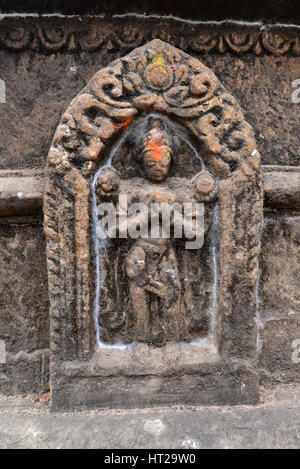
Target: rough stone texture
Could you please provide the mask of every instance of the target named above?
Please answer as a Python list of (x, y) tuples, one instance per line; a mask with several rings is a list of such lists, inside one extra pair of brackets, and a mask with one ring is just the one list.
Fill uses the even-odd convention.
[(261, 281), (260, 291), (261, 321), (264, 323), (271, 320), (299, 317), (300, 311), (299, 271), (300, 251), (300, 216), (297, 214), (284, 214), (276, 212), (271, 213), (267, 212), (264, 218), (262, 229)]
[[(0, 169), (29, 168), (44, 168), (51, 140), (62, 113), (73, 98), (99, 68), (155, 36), (165, 39), (196, 56), (201, 55), (201, 60), (213, 69), (227, 89), (239, 99), (247, 119), (254, 129), (264, 163), (284, 165), (299, 165), (298, 123), (299, 105), (291, 102), (292, 87), (291, 82), (300, 77), (299, 60), (297, 45), (298, 32), (277, 31), (278, 37), (268, 33), (260, 32), (258, 41), (254, 40), (259, 30), (254, 28), (254, 34), (233, 36), (232, 32), (249, 32), (235, 28), (214, 27), (210, 28), (180, 24), (172, 21), (146, 20), (140, 23), (136, 20), (106, 20), (106, 26), (98, 19), (93, 22), (102, 26), (89, 28), (89, 22), (74, 20), (29, 20), (0, 21), (0, 79), (6, 79), (8, 104), (0, 104)], [(260, 333), (260, 364), (262, 377), (269, 382), (299, 380), (299, 366), (291, 363), (291, 341), (300, 338), (298, 312), (293, 311), (297, 294), (297, 261), (295, 255), (295, 244), (296, 234), (291, 235), (288, 229), (278, 230), (279, 222), (267, 229), (263, 238), (261, 312), (265, 324)], [(18, 371), (16, 366), (7, 368), (0, 364), (1, 374), (0, 388), (2, 392), (13, 393), (41, 392), (47, 388), (47, 359), (39, 358), (49, 353), (44, 348), (29, 357), (23, 354), (25, 361), (19, 360)], [(7, 295), (3, 311), (14, 311), (22, 292), (17, 295), (13, 289), (16, 285), (26, 289), (28, 269), (32, 272), (32, 287), (27, 296), (45, 303), (48, 294), (46, 280), (37, 293), (36, 285), (45, 275), (45, 255), (41, 247), (40, 261), (33, 270), (25, 262), (25, 257), (18, 263), (10, 280), (11, 295)], [(22, 337), (18, 322), (3, 320), (1, 315), (0, 335), (5, 328), (5, 336)], [(20, 219), (2, 220), (1, 247), (11, 231), (7, 224), (20, 223)], [(44, 347), (48, 349), (48, 327), (39, 329)], [(283, 186), (289, 191), (290, 181), (285, 174), (283, 184), (277, 177), (278, 187)], [(47, 307), (37, 308), (46, 325), (48, 315)], [(284, 288), (280, 288), (268, 279), (274, 272)], [(22, 24), (31, 31), (29, 37), (23, 42)], [(5, 251), (11, 265), (15, 265), (15, 255)], [(27, 309), (22, 307), (18, 309), (21, 318), (27, 318)], [(289, 209), (295, 200), (296, 187), (289, 199)], [(1, 279), (9, 274), (0, 263)], [(278, 247), (276, 241), (279, 237), (288, 249)], [(24, 229), (29, 237), (27, 224), (33, 222), (27, 217)], [(37, 214), (34, 204), (29, 207), (32, 216)], [(12, 211), (16, 209), (15, 199), (10, 199)], [(36, 24), (41, 24), (43, 31), (38, 35)], [(139, 35), (135, 37), (136, 31), (130, 26), (138, 26)], [(281, 200), (281, 191), (277, 190), (277, 202)], [(36, 234), (32, 232), (27, 241), (35, 239)], [(103, 38), (97, 36), (96, 31), (103, 31)], [(46, 369), (45, 378), (41, 378), (42, 369)], [(265, 199), (268, 205), (270, 201), (268, 192)], [(16, 372), (8, 377), (8, 370)], [(24, 278), (19, 275), (19, 271), (24, 272)], [(284, 202), (282, 209), (288, 206)], [(291, 316), (287, 310), (294, 312)], [(15, 349), (21, 351), (23, 346)]]
[(274, 31), (274, 38), (270, 32), (257, 45), (258, 30), (237, 30), (220, 28), (187, 25), (173, 21), (145, 20), (136, 28), (137, 20), (66, 20), (49, 18), (42, 20), (2, 20), (0, 27), (3, 47), (0, 51), (0, 78), (7, 82), (7, 104), (0, 104), (0, 169), (45, 167), (47, 154), (55, 130), (62, 114), (70, 102), (97, 71), (111, 61), (155, 37), (159, 37), (196, 56), (204, 54), (202, 59), (207, 66), (212, 68), (222, 83), (241, 103), (247, 120), (254, 129), (263, 164), (299, 165), (300, 159), (298, 141), (298, 105), (292, 103), (292, 82), (300, 77), (298, 32), (289, 33), (285, 31)]
[(300, 362), (298, 358), (296, 362), (293, 361), (293, 354), (296, 356), (295, 350), (297, 342), (297, 350), (299, 351), (300, 326), (299, 313), (297, 318), (273, 320), (268, 321), (260, 333), (260, 338), (262, 345), (259, 362), (260, 368), (261, 383), (268, 385), (273, 385), (277, 383), (287, 383), (300, 382)]
[(259, 293), (260, 325), (259, 337), (260, 351), (260, 363), (262, 380), (268, 382), (276, 381), (281, 382), (300, 381), (300, 364), (292, 361), (293, 350), (292, 346), (293, 342), (300, 339), (300, 304), (299, 283), (300, 273), (299, 269), (300, 261), (299, 237), (300, 229), (300, 216), (275, 212), (266, 214), (263, 224), (262, 235), (261, 274)]
[(42, 215), (43, 197), (43, 174), (35, 171), (31, 172), (25, 171), (0, 171), (0, 217), (33, 216)]
[(4, 341), (6, 346), (6, 364), (0, 364), (0, 387), (2, 392), (15, 394), (22, 393), (39, 393), (47, 391), (49, 387), (49, 327), (47, 282), (44, 238), (41, 223), (32, 219), (24, 218), (9, 219), (9, 225), (6, 218), (0, 218), (0, 339)]
[[(291, 382), (299, 379), (299, 365), (292, 363), (292, 342), (300, 338), (299, 323), (298, 285), (299, 281), (299, 251), (298, 247), (299, 219), (295, 219), (292, 213), (276, 212), (266, 212), (262, 240), (260, 299), (261, 324), (259, 345), (260, 349), (260, 373), (262, 381), (271, 384), (275, 382)], [(10, 276), (6, 268), (1, 271), (2, 279), (8, 277), (10, 293), (5, 296), (5, 301), (0, 309), (1, 315), (0, 339), (6, 340), (6, 337), (17, 337), (21, 344), (15, 349), (16, 353), (36, 350), (36, 346), (28, 348), (28, 343), (24, 343), (23, 336), (24, 323), (22, 323), (23, 329), (20, 330), (19, 323), (10, 319), (7, 312), (15, 310), (19, 295), (15, 293), (15, 286), (19, 285), (28, 292), (29, 296), (34, 297), (39, 313), (31, 309), (32, 319), (32, 324), (35, 324), (34, 314), (39, 314), (39, 320), (47, 324), (48, 310), (45, 305), (42, 309), (37, 305), (41, 302), (46, 304), (48, 292), (46, 279), (40, 287), (39, 294), (35, 291), (36, 282), (45, 275), (44, 246), (43, 242), (39, 242), (40, 248), (39, 260), (31, 272), (32, 288), (27, 289), (26, 285), (28, 269), (32, 266), (26, 265), (24, 256), (16, 258), (13, 250), (7, 248), (7, 239), (14, 240), (16, 228), (23, 240), (23, 230), (28, 242), (42, 236), (41, 219), (40, 226), (29, 227), (27, 223), (32, 223), (31, 219), (25, 218), (25, 225), (16, 225), (10, 228), (8, 223), (19, 223), (20, 219), (2, 219), (1, 236), (2, 255), (1, 260), (5, 257), (13, 268), (13, 272)], [(1, 391), (9, 394), (16, 393), (41, 392), (48, 388), (47, 361), (48, 352), (45, 352), (45, 376), (41, 378), (40, 371), (43, 365), (40, 356), (44, 354), (43, 350), (30, 357), (24, 354), (18, 365), (11, 364), (8, 368), (1, 365)], [(267, 202), (274, 201), (274, 196), (283, 185), (276, 169), (275, 184), (273, 177), (265, 180), (268, 185), (268, 193), (270, 197)], [(48, 325), (38, 329), (35, 335), (35, 340), (42, 340), (40, 347), (49, 349), (49, 334)], [(21, 318), (27, 318), (27, 310), (23, 307), (18, 309)], [(282, 199), (282, 191), (280, 199), (283, 206), (289, 205), (290, 198)], [(291, 172), (281, 173), (284, 182)], [(14, 211), (16, 205), (8, 202), (9, 210)], [(19, 187), (25, 188), (17, 173)], [(23, 273), (22, 277), (17, 276), (20, 268)], [(43, 183), (40, 194), (38, 198), (42, 197)], [(38, 186), (38, 181), (33, 185)], [(32, 360), (35, 364), (33, 369)], [(21, 365), (25, 363), (26, 367)]]
[(206, 60), (209, 67), (214, 63), (216, 75), (222, 79), (224, 84), (236, 97), (242, 105), (247, 121), (253, 126), (258, 147), (262, 157), (262, 164), (300, 165), (300, 158), (298, 134), (299, 122), (299, 104), (292, 104), (292, 94), (295, 90), (292, 86), (292, 82), (300, 77), (300, 59), (293, 57), (276, 57), (272, 56), (252, 57), (246, 58), (242, 57), (234, 59), (228, 57), (228, 62), (222, 58), (214, 59), (210, 57)]
[[(114, 449), (127, 449), (127, 456), (134, 449), (154, 449), (187, 450), (191, 451), (199, 449), (300, 449), (300, 389), (290, 386), (284, 389), (277, 388), (271, 392), (262, 392), (261, 402), (258, 406), (214, 407), (174, 407), (151, 409), (127, 410), (100, 410), (88, 412), (64, 413), (50, 414), (47, 404), (13, 398), (0, 398), (0, 449), (34, 448), (39, 449), (107, 449), (106, 454), (111, 456)], [(197, 452), (198, 463), (203, 455)], [(98, 455), (99, 462), (103, 461), (103, 455)]]
[[(264, 206), (270, 208), (277, 209), (286, 209), (295, 211), (299, 211), (300, 205), (300, 167), (288, 167), (273, 166), (269, 167), (266, 165), (264, 175)], [(271, 172), (267, 170), (271, 168)]]

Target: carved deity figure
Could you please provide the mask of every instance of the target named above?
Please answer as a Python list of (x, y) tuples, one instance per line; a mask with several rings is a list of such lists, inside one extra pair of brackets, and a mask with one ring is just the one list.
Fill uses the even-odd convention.
[[(111, 245), (106, 262), (107, 274), (102, 286), (101, 312), (99, 318), (102, 340), (109, 343), (115, 342), (123, 327), (122, 341), (126, 343), (143, 342), (160, 347), (167, 342), (191, 341), (193, 330), (201, 329), (201, 315), (196, 310), (187, 278), (189, 258), (184, 251), (184, 242), (193, 240), (197, 235), (197, 203), (205, 203), (207, 207), (204, 218), (206, 234), (211, 222), (211, 204), (216, 195), (216, 184), (212, 176), (204, 169), (192, 179), (170, 176), (170, 169), (178, 155), (178, 149), (174, 148), (172, 140), (162, 127), (160, 118), (151, 120), (135, 152), (135, 160), (142, 176), (123, 180), (114, 168), (107, 167), (100, 172), (96, 185), (97, 201), (113, 202), (116, 212), (116, 226), (111, 227), (108, 235)], [(190, 205), (190, 216), (182, 223), (185, 203)], [(166, 223), (163, 210), (168, 207), (169, 223)], [(139, 235), (131, 239), (129, 233), (136, 233), (138, 227)], [(176, 233), (178, 226), (182, 227), (179, 237)], [(115, 257), (115, 262), (111, 261), (114, 252), (118, 253)], [(132, 206), (146, 208), (130, 210)], [(128, 217), (121, 217), (126, 212)]]

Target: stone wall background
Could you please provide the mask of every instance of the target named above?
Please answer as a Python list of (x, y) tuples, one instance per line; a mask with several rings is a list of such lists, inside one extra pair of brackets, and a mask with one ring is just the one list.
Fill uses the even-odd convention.
[(6, 346), (6, 364), (0, 364), (0, 386), (1, 392), (17, 394), (19, 392), (26, 393), (42, 393), (48, 390), (49, 384), (49, 328), (48, 305), (47, 278), (45, 255), (45, 242), (42, 227), (42, 220), (28, 218), (11, 220), (0, 218), (0, 339), (4, 341)]
[[(22, 175), (22, 170), (44, 169), (52, 138), (61, 116), (71, 101), (101, 67), (154, 37), (161, 37), (197, 57), (213, 70), (229, 92), (240, 101), (247, 120), (255, 130), (258, 147), (264, 165), (294, 166), (294, 171), (299, 171), (300, 161), (299, 138), (299, 104), (292, 104), (293, 81), (300, 78), (300, 62), (299, 29), (261, 32), (259, 28), (229, 26), (211, 27), (180, 24), (173, 20), (124, 20), (34, 19), (5, 19), (0, 22), (0, 79), (5, 80), (7, 88), (6, 104), (0, 104), (0, 174), (17, 169)], [(0, 339), (5, 341), (7, 352), (7, 363), (0, 365), (0, 391), (7, 393), (43, 393), (49, 389), (49, 341), (48, 300), (45, 243), (42, 227), (42, 213), (39, 209), (36, 216), (0, 217)], [(299, 206), (266, 209), (262, 233), (261, 277), (259, 291), (260, 334), (258, 344), (262, 384), (300, 381), (300, 365), (292, 362), (292, 342), (300, 337), (300, 302), (299, 291), (300, 267), (299, 231)]]

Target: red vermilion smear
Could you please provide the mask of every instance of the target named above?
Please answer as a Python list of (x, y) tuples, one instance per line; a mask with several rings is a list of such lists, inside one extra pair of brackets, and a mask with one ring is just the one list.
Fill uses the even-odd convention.
[(133, 121), (134, 117), (130, 117), (128, 118), (121, 124), (120, 129), (122, 130), (124, 129)]
[(151, 152), (152, 156), (155, 160), (159, 160), (163, 158), (164, 152), (161, 146), (161, 144), (159, 140), (149, 140), (147, 144), (148, 147)]

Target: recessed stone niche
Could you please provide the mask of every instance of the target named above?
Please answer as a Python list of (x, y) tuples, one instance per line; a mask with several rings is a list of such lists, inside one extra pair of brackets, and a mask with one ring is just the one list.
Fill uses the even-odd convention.
[[(70, 105), (57, 128), (49, 154), (45, 202), (45, 231), (47, 239), (51, 329), (51, 409), (100, 406), (128, 407), (183, 403), (192, 404), (255, 404), (259, 398), (257, 364), (257, 288), (262, 210), (262, 189), (259, 153), (256, 148), (253, 130), (245, 120), (239, 104), (225, 89), (211, 70), (198, 60), (160, 40), (154, 40), (98, 72)], [(153, 203), (202, 204), (204, 212), (204, 241), (197, 249), (187, 249), (187, 240), (176, 237), (171, 229), (169, 236), (157, 236), (154, 240), (144, 233), (133, 239), (113, 233), (104, 241), (99, 235), (99, 203), (110, 203), (120, 216), (122, 206), (119, 195), (126, 195), (130, 203), (142, 203), (149, 207)], [(135, 222), (136, 212), (127, 223)], [(140, 227), (144, 221), (139, 213)]]

